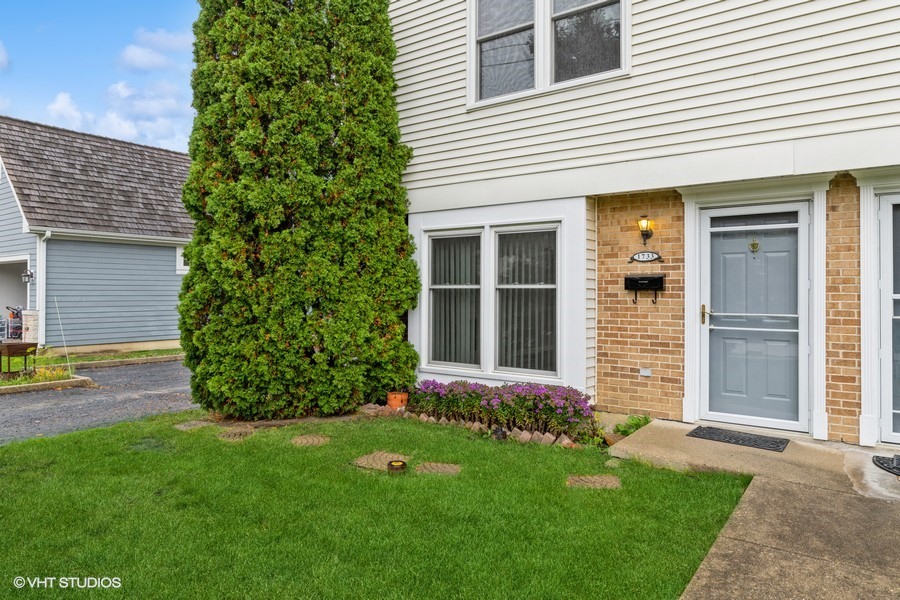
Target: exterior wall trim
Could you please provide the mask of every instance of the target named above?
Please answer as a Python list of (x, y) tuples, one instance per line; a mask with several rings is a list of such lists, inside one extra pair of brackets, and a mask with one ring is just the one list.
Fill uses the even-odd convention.
[(29, 225), (24, 213), (14, 185), (13, 186), (12, 181), (9, 177), (9, 174), (3, 162), (2, 157), (0, 157), (0, 172), (5, 173), (7, 178), (9, 181), (9, 185), (18, 210), (22, 220), (22, 233), (29, 233)]
[(832, 174), (828, 174), (679, 188), (685, 205), (685, 336), (683, 422), (693, 422), (699, 419), (701, 399), (701, 366), (699, 324), (700, 272), (700, 208), (766, 203), (774, 201), (812, 201), (812, 236), (809, 340), (811, 356), (808, 387), (811, 398), (810, 432), (815, 439), (828, 439), (828, 421), (825, 402), (825, 336), (826, 204), (826, 194)]
[(880, 421), (885, 400), (883, 396), (887, 389), (882, 383), (888, 376), (884, 373), (887, 355), (892, 349), (882, 346), (888, 343), (881, 331), (883, 318), (881, 304), (882, 300), (881, 267), (881, 225), (879, 221), (880, 205), (878, 194), (900, 192), (900, 168), (860, 170), (853, 172), (860, 190), (860, 245), (861, 305), (860, 309), (861, 343), (861, 409), (859, 429), (859, 444), (865, 446), (875, 446), (881, 439)]
[(144, 245), (156, 245), (171, 246), (184, 245), (190, 242), (190, 238), (167, 237), (92, 231), (39, 227), (31, 227), (29, 233), (42, 234), (50, 231), (56, 239), (87, 240), (110, 242), (133, 243)]

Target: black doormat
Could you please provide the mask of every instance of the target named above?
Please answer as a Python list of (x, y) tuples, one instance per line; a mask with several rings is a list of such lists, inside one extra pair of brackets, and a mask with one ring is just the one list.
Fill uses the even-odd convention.
[(900, 455), (894, 455), (893, 457), (879, 456), (873, 456), (873, 461), (875, 465), (891, 473), (900, 477)]
[(687, 434), (686, 436), (728, 443), (738, 445), (780, 452), (784, 450), (789, 441), (788, 439), (778, 438), (728, 430), (714, 427), (709, 427), (699, 426)]

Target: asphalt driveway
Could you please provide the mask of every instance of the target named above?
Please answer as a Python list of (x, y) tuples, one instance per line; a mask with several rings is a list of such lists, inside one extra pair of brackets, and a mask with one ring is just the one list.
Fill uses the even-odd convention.
[(0, 396), (0, 445), (14, 440), (43, 436), (47, 436), (135, 419), (154, 414), (182, 411), (198, 407), (191, 402), (189, 383), (190, 372), (178, 361), (113, 367), (80, 371), (79, 374), (89, 376), (98, 387), (74, 388), (4, 395)]

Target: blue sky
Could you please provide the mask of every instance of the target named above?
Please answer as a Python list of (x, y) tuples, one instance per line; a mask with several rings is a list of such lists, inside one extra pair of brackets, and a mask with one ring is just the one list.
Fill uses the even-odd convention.
[(191, 107), (192, 25), (200, 9), (195, 0), (42, 0), (10, 1), (0, 7), (0, 114), (186, 152), (194, 112)]

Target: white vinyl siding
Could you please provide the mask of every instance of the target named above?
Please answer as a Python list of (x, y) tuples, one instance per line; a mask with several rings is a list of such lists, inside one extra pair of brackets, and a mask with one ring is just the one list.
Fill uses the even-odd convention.
[(176, 253), (174, 246), (155, 246), (80, 240), (68, 240), (52, 237), (47, 243), (46, 297), (47, 301), (46, 344), (57, 347), (63, 346), (63, 336), (68, 345), (88, 345), (145, 341), (174, 340), (179, 338), (177, 303), (183, 277), (175, 273), (172, 266)]
[(897, 2), (833, 0), (800, 3), (786, 0), (715, 2), (698, 0), (670, 3), (642, 0), (631, 2), (630, 75), (532, 94), (515, 100), (473, 108), (467, 106), (467, 2), (436, 0), (429, 2), (396, 1), (391, 8), (398, 49), (395, 67), (403, 140), (415, 150), (405, 177), (414, 212), (430, 208), (418, 204), (418, 190), (441, 188), (450, 194), (451, 186), (657, 158), (858, 131), (900, 126), (900, 6)]

